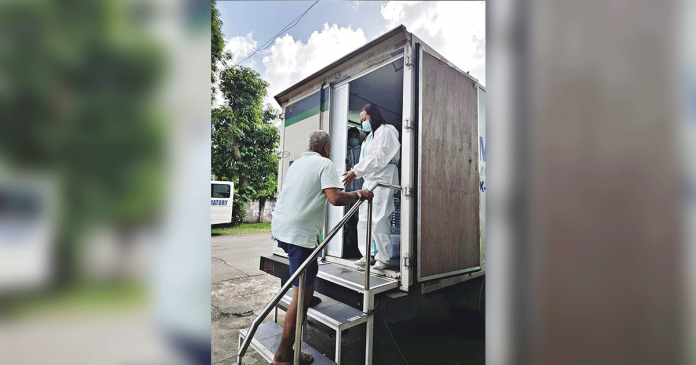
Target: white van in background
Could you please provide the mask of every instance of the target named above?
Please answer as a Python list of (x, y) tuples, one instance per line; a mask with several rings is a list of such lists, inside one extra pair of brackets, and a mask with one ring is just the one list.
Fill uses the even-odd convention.
[(226, 224), (231, 223), (232, 219), (233, 199), (233, 194), (234, 186), (232, 182), (226, 181), (211, 181), (211, 225), (220, 224)]

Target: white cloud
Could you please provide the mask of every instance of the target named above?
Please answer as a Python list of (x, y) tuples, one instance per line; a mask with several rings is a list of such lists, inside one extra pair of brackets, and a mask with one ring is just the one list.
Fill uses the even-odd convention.
[(335, 61), (341, 57), (358, 48), (366, 43), (366, 38), (361, 28), (354, 30), (349, 26), (341, 28), (334, 24), (330, 26), (326, 22), (320, 31), (314, 31), (305, 44), (302, 40), (295, 40), (289, 33), (277, 38), (268, 55), (263, 57), (263, 64), (266, 68), (262, 78), (270, 83), (267, 97), (265, 102), (271, 103), (274, 107), (279, 108), (273, 97), (279, 92)]
[(357, 11), (358, 10), (360, 6), (364, 1), (354, 1), (353, 0), (352, 5), (353, 10)]
[[(290, 34), (286, 34), (276, 39), (270, 48), (256, 54), (264, 54), (262, 78), (270, 84), (267, 95), (264, 99), (264, 104), (270, 104), (276, 108), (280, 108), (273, 98), (276, 94), (361, 46), (367, 42), (363, 30), (359, 28), (354, 30), (350, 27), (339, 27), (335, 24), (330, 25), (326, 22), (321, 29), (312, 33), (307, 41), (296, 40)], [(226, 42), (225, 50), (235, 54), (229, 65), (233, 65), (250, 55), (258, 47), (250, 32), (247, 36), (239, 36), (231, 38)], [(254, 68), (255, 60), (249, 59), (242, 65)], [(216, 105), (220, 104), (221, 93), (216, 92)]]
[(423, 40), (436, 51), (441, 54), (463, 71), (468, 71), (484, 85), (486, 80), (485, 71), (485, 2), (457, 2), (453, 1), (437, 2), (411, 2), (391, 1), (381, 7), (381, 14), (387, 22), (386, 29), (392, 29), (402, 23), (411, 32)]
[[(253, 31), (244, 36), (233, 37), (226, 41), (224, 51), (229, 52), (233, 54), (232, 63), (233, 65), (250, 55), (256, 50), (257, 46), (257, 41), (253, 40)], [(250, 67), (246, 62), (244, 65)]]
[[(230, 52), (232, 55), (232, 59), (228, 61), (219, 61), (217, 64), (219, 70), (223, 69), (225, 65), (232, 66), (241, 61), (254, 52), (257, 47), (257, 42), (253, 38), (253, 31), (244, 36), (233, 37), (225, 41), (223, 52)], [(219, 107), (222, 103), (222, 94), (217, 86), (217, 81), (216, 84), (215, 100), (213, 104), (214, 107)], [(252, 59), (249, 59), (244, 62), (243, 66), (254, 68), (256, 61)]]

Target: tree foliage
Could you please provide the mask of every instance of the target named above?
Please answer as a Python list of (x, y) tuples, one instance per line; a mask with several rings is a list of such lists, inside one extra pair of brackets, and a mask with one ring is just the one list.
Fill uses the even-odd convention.
[(216, 1), (212, 0), (211, 3), (211, 94), (211, 102), (214, 102), (215, 87), (216, 79), (215, 75), (219, 70), (218, 63), (229, 59), (229, 54), (225, 54), (224, 49), (224, 39), (221, 27), (223, 23), (220, 18), (220, 14), (216, 7)]
[[(222, 22), (219, 16), (219, 12), (216, 7), (216, 1), (212, 0), (211, 3), (211, 72), (214, 73), (218, 71), (216, 63), (223, 58), (224, 41), (223, 34), (221, 30)], [(211, 80), (212, 83), (214, 80)]]
[(268, 83), (261, 79), (257, 72), (249, 68), (241, 66), (223, 66), (218, 75), (219, 87), (223, 97), (222, 105), (212, 109), (211, 122), (211, 162), (212, 174), (221, 180), (228, 180), (235, 183), (235, 192), (234, 219), (237, 223), (243, 219), (244, 204), (250, 200), (274, 196), (277, 189), (277, 181), (278, 159), (275, 153), (279, 143), (279, 130), (271, 123), (278, 118), (279, 112), (269, 105), (263, 106), (263, 99), (267, 94)]

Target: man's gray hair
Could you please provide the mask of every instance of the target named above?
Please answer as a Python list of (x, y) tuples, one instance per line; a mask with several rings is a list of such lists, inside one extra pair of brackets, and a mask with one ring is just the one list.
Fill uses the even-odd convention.
[(326, 131), (318, 130), (313, 132), (310, 136), (309, 141), (309, 149), (312, 150), (318, 151), (322, 149), (331, 141), (330, 136)]

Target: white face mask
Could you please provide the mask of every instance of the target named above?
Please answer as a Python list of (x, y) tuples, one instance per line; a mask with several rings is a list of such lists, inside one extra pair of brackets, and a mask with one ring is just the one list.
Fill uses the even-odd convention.
[(369, 133), (370, 131), (371, 133), (371, 127), (370, 120), (368, 119), (362, 122), (362, 126), (364, 131)]

